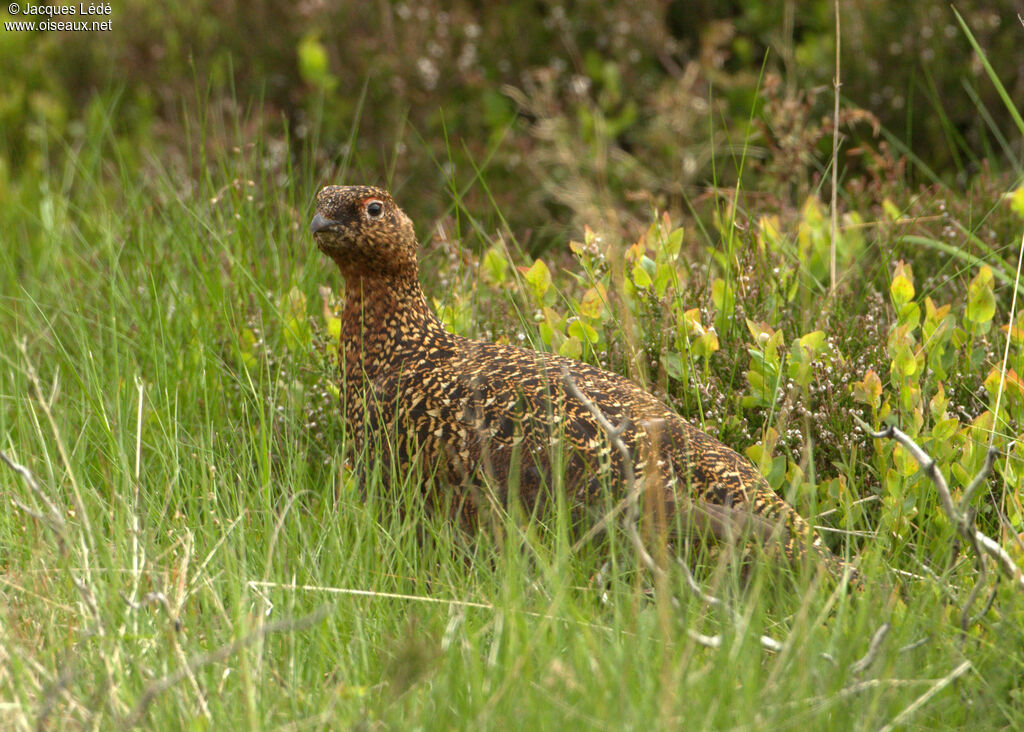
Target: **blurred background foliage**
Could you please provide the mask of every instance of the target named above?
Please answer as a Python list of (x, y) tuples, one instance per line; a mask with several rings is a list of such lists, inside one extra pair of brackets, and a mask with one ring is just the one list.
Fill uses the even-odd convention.
[[(711, 0), (607, 2), (354, 2), (343, 0), (238, 3), (230, 0), (160, 4), (139, 0), (119, 0), (112, 7), (113, 30), (105, 33), (3, 32), (0, 36), (0, 195), (15, 200), (26, 186), (36, 198), (42, 168), (57, 165), (83, 139), (103, 131), (121, 163), (145, 168), (152, 160), (193, 178), (222, 151), (252, 154), (257, 145), (268, 180), (284, 184), (293, 164), (313, 166), (316, 181), (385, 183), (396, 189), (416, 220), (435, 220), (450, 209), (453, 191), (464, 192), (471, 209), (495, 211), (490, 230), (507, 226), (534, 256), (588, 225), (635, 232), (648, 224), (652, 207), (687, 216), (701, 213), (742, 174), (744, 193), (762, 195), (793, 222), (809, 192), (817, 191), (830, 159), (835, 24), (832, 1), (732, 2)], [(1021, 146), (1009, 116), (947, 3), (869, 0), (842, 4), (843, 176), (865, 181), (843, 189), (847, 197), (878, 183), (967, 185), (979, 174), (1021, 170)], [(1016, 0), (970, 1), (956, 4), (1013, 99), (1024, 100), (1024, 66)]]

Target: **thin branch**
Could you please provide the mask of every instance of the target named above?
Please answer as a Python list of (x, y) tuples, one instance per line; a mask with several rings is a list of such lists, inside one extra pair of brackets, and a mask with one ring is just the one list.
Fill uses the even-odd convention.
[(931, 640), (931, 636), (925, 636), (915, 641), (898, 648), (897, 654), (901, 654), (909, 652), (925, 645)]
[(687, 564), (681, 557), (677, 557), (677, 565), (680, 569), (689, 586), (691, 591), (707, 604), (711, 606), (725, 606), (720, 598), (706, 593), (696, 580)]
[[(602, 528), (624, 508), (627, 512), (627, 524), (632, 524), (636, 513), (639, 494), (642, 489), (637, 483), (631, 454), (621, 435), (628, 429), (630, 422), (628, 415), (618, 426), (613, 425), (596, 405), (582, 393), (567, 369), (563, 366), (562, 373), (563, 382), (570, 394), (580, 402), (594, 417), (622, 458), (625, 484), (629, 487), (627, 494), (614, 508), (599, 521), (598, 525)], [(655, 574), (663, 573), (643, 546), (642, 541), (637, 549), (643, 563)], [(584, 541), (592, 537), (595, 529), (591, 529), (574, 547), (574, 551)]]
[[(971, 623), (971, 617), (970, 612), (976, 601), (981, 590), (987, 579), (987, 569), (982, 552), (975, 537), (971, 534), (968, 539), (974, 553), (978, 570), (978, 575), (961, 611), (961, 642), (966, 641), (968, 629)], [(966, 515), (970, 516), (970, 520), (973, 524), (974, 511), (969, 511)]]
[(877, 657), (891, 628), (891, 624), (885, 621), (876, 631), (872, 637), (867, 651), (863, 657), (850, 666), (850, 671), (855, 675), (859, 675), (865, 671), (873, 664)]
[[(871, 427), (857, 416), (853, 415), (855, 421), (870, 436), (877, 439), (888, 438), (895, 439), (918, 463), (925, 475), (931, 480), (939, 495), (941, 506), (960, 536), (973, 548), (994, 560), (1002, 573), (1020, 589), (1024, 590), (1024, 572), (1000, 544), (977, 529), (973, 527), (971, 513), (963, 510), (954, 503), (946, 480), (938, 469), (935, 460), (930, 456), (905, 433), (893, 426), (879, 432), (874, 431)], [(991, 471), (995, 455), (991, 449), (987, 455), (985, 463), (977, 476), (972, 481), (971, 486), (980, 483)]]
[(964, 512), (971, 505), (974, 495), (984, 483), (994, 466), (995, 459), (998, 455), (998, 451), (992, 447), (991, 442), (986, 454), (986, 460), (983, 467), (963, 492), (959, 505), (959, 509)]
[(989, 611), (994, 603), (998, 590), (998, 576), (996, 582), (992, 587), (988, 597), (984, 606), (978, 614), (971, 618), (968, 627), (980, 621)]
[[(850, 507), (865, 503), (881, 500), (879, 496), (875, 495), (870, 495), (851, 502)], [(814, 516), (819, 519), (836, 513), (841, 509), (837, 508), (832, 508), (818, 513)], [(828, 530), (827, 528), (819, 525), (815, 525), (815, 530)]]
[(137, 601), (121, 593), (121, 598), (131, 610), (142, 610), (151, 605), (157, 605), (162, 607), (168, 617), (171, 621), (175, 631), (180, 632), (182, 628), (182, 624), (181, 620), (174, 611), (168, 598), (163, 592), (158, 591), (154, 591), (145, 594), (141, 599)]
[[(665, 570), (654, 559), (646, 549), (637, 529), (638, 500), (641, 490), (636, 484), (631, 455), (622, 437), (628, 423), (625, 419), (618, 427), (613, 426), (593, 401), (584, 395), (566, 369), (563, 369), (563, 381), (570, 394), (575, 398), (593, 415), (623, 459), (627, 490), (627, 495), (611, 514), (627, 503), (625, 527), (629, 539), (642, 562), (656, 577), (662, 578), (666, 576)], [(678, 559), (678, 564), (682, 569), (690, 589), (704, 602), (713, 606), (720, 606), (728, 612), (735, 627), (741, 627), (739, 619), (722, 600), (704, 591), (699, 585), (682, 559)], [(690, 638), (707, 648), (721, 648), (722, 635), (707, 636), (691, 629), (686, 629)], [(763, 649), (779, 653), (784, 647), (783, 643), (767, 635), (759, 635), (758, 640)], [(885, 623), (875, 634), (871, 644), (880, 644), (889, 626)], [(869, 647), (869, 657), (867, 663), (873, 661), (872, 651)], [(672, 602), (678, 607), (678, 598), (672, 596)]]

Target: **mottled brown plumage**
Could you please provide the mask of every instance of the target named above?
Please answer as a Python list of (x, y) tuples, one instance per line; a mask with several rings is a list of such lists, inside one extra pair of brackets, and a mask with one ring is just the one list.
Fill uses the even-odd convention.
[(750, 462), (676, 415), (667, 406), (626, 378), (571, 359), (511, 346), (475, 341), (447, 332), (428, 306), (418, 281), (417, 244), (412, 223), (384, 189), (330, 186), (320, 191), (311, 230), (320, 249), (336, 262), (347, 283), (340, 348), (344, 417), (358, 447), (368, 446), (402, 470), (417, 464), (436, 472), (434, 483), (450, 487), (462, 512), (472, 515), (478, 506), (470, 486), (487, 485), (489, 492), (475, 492), (504, 502), (513, 490), (527, 509), (561, 489), (573, 508), (604, 508), (625, 493), (623, 459), (589, 408), (568, 390), (565, 373), (613, 425), (629, 419), (622, 436), (631, 454), (637, 485), (643, 486), (645, 509), (693, 531), (711, 532), (721, 539), (749, 535), (781, 547), (795, 560), (812, 553), (836, 574), (847, 566), (827, 550), (807, 522), (776, 494)]

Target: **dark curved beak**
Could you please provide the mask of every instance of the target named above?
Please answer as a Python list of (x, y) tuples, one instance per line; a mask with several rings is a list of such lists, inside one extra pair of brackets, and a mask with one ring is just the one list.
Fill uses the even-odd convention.
[(329, 219), (327, 219), (317, 212), (311, 221), (310, 228), (311, 234), (316, 234), (320, 232), (328, 230), (335, 226), (336, 222)]

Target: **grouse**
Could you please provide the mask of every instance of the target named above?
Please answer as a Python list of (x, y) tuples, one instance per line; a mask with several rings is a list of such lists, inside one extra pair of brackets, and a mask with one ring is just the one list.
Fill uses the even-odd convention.
[(850, 567), (827, 549), (807, 521), (778, 495), (749, 461), (678, 416), (659, 400), (626, 378), (559, 355), (465, 338), (447, 331), (428, 305), (418, 280), (417, 242), (412, 222), (384, 189), (362, 186), (328, 186), (319, 191), (311, 232), (320, 250), (335, 261), (346, 282), (339, 351), (343, 418), (357, 447), (401, 470), (425, 469), (432, 485), (449, 486), (448, 497), (461, 518), (472, 520), (484, 501), (506, 502), (514, 497), (527, 509), (536, 509), (560, 491), (576, 515), (619, 503), (633, 491), (643, 494), (644, 512), (689, 532), (709, 533), (723, 541), (743, 537), (782, 549), (793, 562), (812, 556), (838, 577)]

